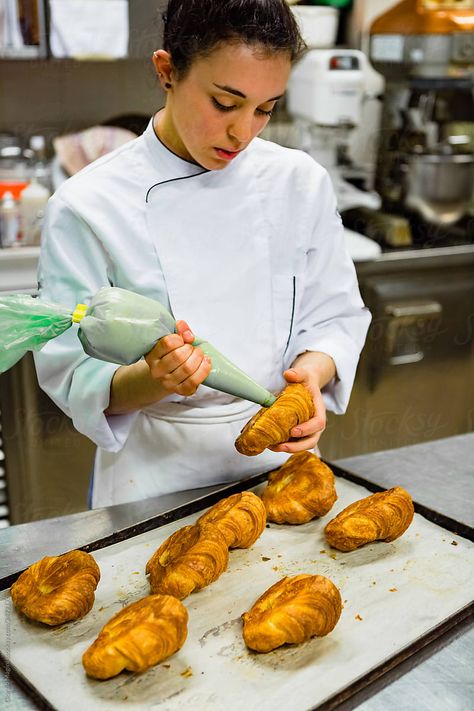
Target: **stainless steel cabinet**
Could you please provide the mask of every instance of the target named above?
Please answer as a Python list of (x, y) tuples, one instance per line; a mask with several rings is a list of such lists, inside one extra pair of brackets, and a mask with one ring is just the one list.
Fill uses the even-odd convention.
[(446, 437), (474, 430), (474, 248), (447, 250), (432, 250), (432, 254), (409, 253), (358, 266), (361, 291), (365, 302), (371, 311), (373, 319), (361, 358), (348, 411), (343, 417), (329, 415), (328, 427), (320, 443), (323, 454), (328, 458), (343, 457), (397, 447)]

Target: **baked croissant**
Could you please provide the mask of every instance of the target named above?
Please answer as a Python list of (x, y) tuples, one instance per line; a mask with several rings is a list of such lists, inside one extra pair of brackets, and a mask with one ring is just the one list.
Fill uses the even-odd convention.
[(315, 413), (313, 398), (305, 386), (299, 383), (288, 384), (270, 407), (261, 408), (244, 427), (235, 443), (236, 448), (241, 454), (252, 456), (259, 454), (266, 448), (290, 440), (290, 433), (293, 427), (310, 419)]
[(224, 537), (229, 548), (248, 548), (254, 543), (264, 530), (266, 523), (266, 511), (261, 499), (250, 491), (244, 491), (230, 496), (220, 501), (200, 517), (197, 522), (212, 524), (217, 527)]
[(413, 503), (409, 494), (402, 487), (395, 487), (385, 491), (371, 495), (348, 506), (326, 525), (325, 531), (326, 539), (331, 546), (342, 551), (351, 551), (367, 543), (379, 540), (390, 542), (401, 536), (409, 526), (412, 521), (414, 513)]
[(261, 495), (267, 514), (268, 520), (277, 523), (303, 524), (316, 517), (324, 516), (332, 507), (337, 498), (332, 470), (327, 466), (315, 455), (310, 452), (306, 451), (294, 454), (278, 469), (269, 474), (268, 483)]
[(146, 568), (146, 572), (150, 577), (151, 592), (174, 596), (182, 600), (191, 593), (204, 587), (216, 580), (227, 567), (228, 559), (228, 548), (224, 537), (217, 527), (211, 524), (197, 524), (183, 527), (166, 539), (148, 562)]
[(99, 679), (107, 679), (115, 676), (125, 669), (134, 672), (142, 672), (173, 654), (180, 649), (187, 637), (187, 629), (188, 613), (183, 604), (174, 597), (166, 595), (150, 595), (131, 604), (121, 610), (105, 624), (98, 637), (83, 655), (82, 662), (86, 672), (89, 676)]
[(268, 652), (286, 643), (299, 644), (315, 636), (322, 637), (332, 631), (339, 619), (342, 608), (341, 596), (336, 586), (328, 579), (319, 575), (302, 574), (291, 578), (285, 577), (269, 588), (255, 603), (249, 612), (243, 614), (243, 638), (248, 647), (259, 652)]
[(81, 618), (89, 612), (93, 605), (95, 597), (95, 591), (100, 578), (100, 570), (94, 558), (88, 553), (79, 550), (75, 550), (59, 556), (45, 557), (32, 565), (20, 575), (11, 588), (11, 597), (16, 608), (31, 619), (50, 625), (56, 625)]

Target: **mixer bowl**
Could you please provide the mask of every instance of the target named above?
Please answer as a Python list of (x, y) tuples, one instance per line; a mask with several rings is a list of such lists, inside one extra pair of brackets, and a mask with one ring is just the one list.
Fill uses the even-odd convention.
[(405, 175), (405, 202), (406, 206), (418, 212), (426, 221), (442, 224), (451, 224), (457, 221), (467, 212), (473, 197), (474, 173), (474, 154), (436, 154), (421, 153), (409, 155)]

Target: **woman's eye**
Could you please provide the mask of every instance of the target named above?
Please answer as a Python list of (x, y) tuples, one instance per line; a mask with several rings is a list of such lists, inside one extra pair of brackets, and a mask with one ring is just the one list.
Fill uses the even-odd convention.
[(256, 109), (257, 113), (258, 113), (261, 115), (268, 116), (266, 117), (271, 117), (273, 112), (273, 109), (269, 110), (265, 110), (258, 108)]
[(212, 102), (215, 107), (216, 108), (220, 111), (225, 112), (233, 110), (236, 107), (233, 105), (229, 106), (221, 104), (218, 100), (213, 97), (212, 98)]

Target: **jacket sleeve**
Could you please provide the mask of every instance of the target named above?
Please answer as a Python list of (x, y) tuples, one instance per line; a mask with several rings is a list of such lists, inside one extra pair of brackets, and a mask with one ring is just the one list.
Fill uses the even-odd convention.
[[(137, 413), (126, 415), (105, 416), (104, 411), (108, 406), (111, 380), (118, 366), (89, 357), (84, 353), (77, 334), (77, 326), (73, 325), (63, 335), (47, 343), (42, 350), (34, 354), (39, 385), (72, 420), (75, 427), (99, 446), (109, 451), (117, 451), (123, 446)], [(109, 285), (108, 255), (88, 224), (57, 194), (49, 200), (43, 236), (38, 276), (39, 280), (39, 295), (42, 300), (66, 306), (73, 310), (78, 303), (88, 304), (99, 288)]]
[(332, 357), (336, 365), (337, 375), (322, 391), (328, 409), (342, 415), (347, 408), (359, 358), (371, 319), (370, 313), (363, 303), (360, 294), (354, 265), (345, 247), (342, 221), (337, 210), (335, 195), (329, 175), (325, 171), (320, 180), (317, 196), (317, 203), (319, 207), (317, 221), (311, 228), (311, 243), (307, 252), (307, 261), (304, 280), (298, 286), (302, 293), (295, 295), (298, 305), (292, 330), (292, 335), (287, 353), (288, 367), (298, 355), (306, 351), (321, 351)]

